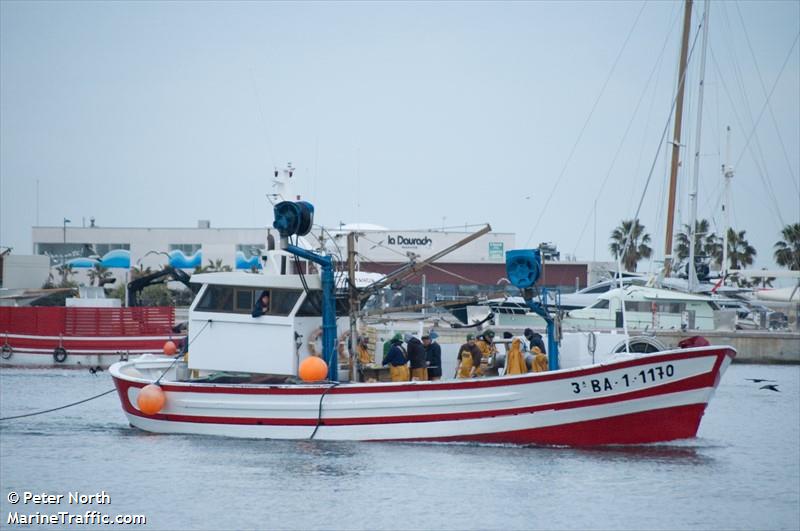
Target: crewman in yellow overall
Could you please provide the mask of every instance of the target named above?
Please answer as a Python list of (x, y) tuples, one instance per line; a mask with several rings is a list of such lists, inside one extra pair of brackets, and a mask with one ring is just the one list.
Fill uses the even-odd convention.
[(480, 336), (476, 342), (477, 347), (480, 349), (482, 356), (479, 371), (479, 376), (486, 373), (489, 363), (495, 359), (497, 353), (497, 349), (493, 342), (495, 334), (493, 330), (487, 330)]
[(461, 345), (457, 358), (458, 362), (457, 366), (456, 375), (459, 378), (470, 378), (478, 375), (477, 372), (480, 368), (481, 351), (475, 343), (475, 338), (473, 334), (468, 334), (466, 338), (467, 342)]
[(523, 374), (527, 372), (527, 368), (522, 351), (522, 342), (520, 338), (513, 338), (511, 345), (506, 357), (506, 366), (505, 375), (512, 375)]
[(532, 362), (531, 372), (545, 372), (549, 370), (548, 358), (541, 350), (538, 346), (532, 346), (532, 353), (534, 354), (534, 358)]

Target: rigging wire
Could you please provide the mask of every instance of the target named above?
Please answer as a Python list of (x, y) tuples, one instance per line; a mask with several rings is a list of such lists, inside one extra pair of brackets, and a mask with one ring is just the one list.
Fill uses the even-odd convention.
[[(732, 107), (733, 114), (738, 128), (741, 130), (745, 130), (742, 119), (737, 111), (737, 106), (734, 101), (725, 79), (721, 74), (721, 70), (712, 46), (711, 51), (712, 62), (718, 74), (720, 74), (721, 83), (728, 100)], [(762, 190), (766, 190), (767, 198), (772, 202), (771, 206), (767, 201), (762, 204), (766, 210), (777, 209), (777, 199), (771, 191), (771, 187), (767, 187), (764, 178), (763, 170), (757, 157), (753, 153), (753, 163), (757, 173), (762, 181), (763, 186)], [(754, 189), (751, 197), (755, 198), (762, 202), (764, 194), (756, 193)], [(741, 181), (742, 186), (747, 187), (747, 181)]]
[(209, 318), (200, 330), (194, 337), (194, 338), (188, 341), (185, 349), (184, 349), (175, 356), (172, 362), (162, 373), (154, 383), (157, 386), (161, 380), (164, 376), (175, 364), (179, 359), (183, 358), (189, 347), (203, 332), (213, 321)]
[[(760, 70), (748, 33), (746, 29), (739, 5), (739, 2), (735, 2), (737, 11), (742, 27), (746, 42), (748, 46), (760, 83), (764, 97), (767, 97), (767, 92), (763, 77)], [(785, 159), (789, 173), (796, 190), (800, 195), (800, 190), (798, 187), (797, 180), (787, 153), (786, 148), (771, 105), (769, 105), (769, 112)]]
[[(731, 53), (733, 60), (733, 65), (734, 79), (741, 95), (742, 105), (750, 124), (754, 123), (752, 110), (747, 93), (745, 81), (746, 77), (742, 71), (741, 62), (736, 53), (736, 49), (731, 41), (730, 35), (735, 33), (730, 29), (731, 25), (727, 15), (727, 9), (723, 9), (723, 19), (728, 25), (728, 31), (724, 33), (729, 39), (728, 47)], [(753, 157), (753, 162), (758, 172), (768, 196), (773, 202), (777, 204), (775, 193), (769, 175), (767, 161), (758, 135), (755, 136), (755, 147), (749, 148)], [(747, 130), (742, 125), (742, 131)]]
[(273, 155), (273, 153), (269, 133), (266, 127), (267, 122), (264, 110), (262, 104), (261, 94), (260, 93), (253, 69), (251, 67), (249, 70), (251, 81), (256, 98), (257, 107), (261, 116), (262, 133), (264, 134), (267, 147), (267, 151), (269, 154), (273, 169), (276, 166)]
[[(444, 273), (471, 283), (480, 284), (480, 282), (449, 271), (433, 264), (426, 264), (426, 266), (440, 271)], [(408, 259), (407, 255), (396, 250), (385, 246), (380, 242), (375, 242), (367, 238), (362, 236), (362, 238), (378, 247), (380, 247), (395, 253)], [(375, 264), (379, 263), (372, 260), (362, 253), (357, 254), (366, 261)]]
[(526, 246), (529, 244), (541, 221), (564, 175), (596, 109), (620, 60), (635, 29), (647, 2), (643, 2), (641, 7), (618, 53), (606, 78), (578, 135), (558, 176), (554, 181), (549, 194), (543, 206), (540, 210), (539, 215), (526, 242)]
[(440, 267), (433, 264), (427, 264), (427, 266), (446, 274), (473, 284), (480, 285), (480, 282), (476, 280), (468, 278)]
[[(611, 175), (619, 155), (621, 152), (628, 135), (631, 129), (642, 102), (647, 93), (654, 75), (658, 70), (671, 34), (674, 24), (670, 24), (670, 29), (665, 38), (661, 50), (654, 66), (650, 73), (632, 114), (622, 138), (620, 141), (607, 172), (601, 185), (595, 196), (599, 196), (604, 189)], [(594, 212), (590, 211), (586, 218), (584, 224), (573, 251), (573, 255), (577, 255), (577, 249), (583, 237)]]
[[(745, 143), (745, 147), (749, 147), (750, 142), (755, 134), (757, 127), (765, 111), (782, 75), (800, 37), (800, 31), (795, 37), (777, 76), (776, 77), (772, 87), (763, 104), (757, 118), (754, 123)], [(739, 166), (738, 165), (744, 155), (744, 149), (742, 153), (739, 157), (733, 167)], [(780, 220), (783, 224), (783, 219)]]
[[(313, 309), (321, 315), (322, 311), (320, 301), (315, 298), (309, 288), (305, 278), (305, 275), (300, 266), (299, 257), (295, 254), (293, 254), (296, 272), (300, 278), (307, 300), (309, 301)], [(299, 247), (299, 236), (295, 235), (295, 245)], [(306, 263), (309, 264), (308, 260)]]

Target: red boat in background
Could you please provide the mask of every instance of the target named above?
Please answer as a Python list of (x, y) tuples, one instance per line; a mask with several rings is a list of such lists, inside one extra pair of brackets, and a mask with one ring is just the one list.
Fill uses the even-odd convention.
[(0, 364), (4, 366), (71, 366), (108, 367), (114, 362), (147, 353), (161, 353), (165, 342), (182, 340), (184, 334), (175, 332), (175, 309), (171, 307), (138, 307), (118, 308), (96, 307), (0, 307)]

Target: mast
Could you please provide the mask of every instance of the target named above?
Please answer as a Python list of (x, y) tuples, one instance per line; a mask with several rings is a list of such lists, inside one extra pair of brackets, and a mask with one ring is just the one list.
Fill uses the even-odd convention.
[(724, 185), (725, 183), (724, 194), (724, 201), (722, 206), (724, 217), (723, 253), (721, 267), (721, 274), (724, 284), (728, 269), (728, 233), (730, 229), (730, 191), (732, 179), (734, 175), (734, 169), (730, 163), (730, 148), (731, 128), (727, 125), (727, 135), (726, 156), (727, 164), (723, 165)]
[(357, 322), (360, 305), (360, 300), (356, 284), (355, 266), (356, 246), (356, 233), (350, 232), (347, 237), (348, 255), (348, 259), (347, 263), (348, 267), (349, 319), (349, 327), (350, 331), (349, 346), (350, 366), (349, 379), (351, 382), (355, 382), (358, 374), (355, 368), (358, 359), (357, 352), (358, 339)]
[(678, 86), (676, 101), (676, 107), (671, 164), (665, 242), (665, 256), (664, 260), (665, 276), (669, 276), (671, 269), (675, 200), (681, 136), (684, 92), (688, 51), (689, 37), (691, 26), (691, 15), (693, 0), (686, 0), (685, 4), (682, 42), (679, 63)]
[(690, 213), (689, 228), (690, 236), (688, 281), (690, 293), (696, 291), (698, 281), (694, 262), (695, 254), (697, 207), (697, 200), (700, 165), (700, 152), (701, 140), (705, 69), (708, 31), (710, 0), (705, 0), (704, 4), (703, 27), (703, 37), (700, 70), (700, 84), (698, 94), (698, 101), (696, 139), (692, 188), (690, 195)]

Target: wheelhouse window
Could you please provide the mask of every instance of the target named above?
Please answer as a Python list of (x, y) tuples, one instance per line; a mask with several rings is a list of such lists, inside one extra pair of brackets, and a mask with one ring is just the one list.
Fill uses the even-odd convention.
[(609, 307), (609, 300), (607, 299), (601, 299), (591, 306), (592, 309), (608, 309)]
[(301, 292), (300, 290), (271, 289), (270, 310), (270, 315), (289, 315), (295, 306), (300, 296)]
[[(245, 314), (250, 314), (258, 298), (265, 289), (239, 286), (209, 285), (194, 310), (198, 311)], [(266, 290), (270, 292), (270, 310), (264, 315), (288, 316), (294, 308), (301, 293), (301, 290), (273, 289)]]
[(317, 317), (321, 316), (322, 300), (322, 295), (321, 291), (309, 291), (305, 299), (297, 312), (297, 317)]
[(254, 304), (254, 293), (252, 289), (248, 289), (234, 288), (235, 295), (234, 300), (235, 301), (234, 310), (237, 313), (249, 313), (253, 310)]
[(233, 313), (234, 309), (233, 301), (234, 299), (234, 288), (230, 286), (208, 285), (201, 299), (196, 306), (196, 310), (201, 311), (214, 312)]

